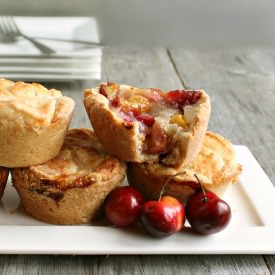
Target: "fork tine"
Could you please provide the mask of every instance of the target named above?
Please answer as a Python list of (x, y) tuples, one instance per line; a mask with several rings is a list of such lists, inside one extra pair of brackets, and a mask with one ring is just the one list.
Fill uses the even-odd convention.
[(8, 34), (8, 29), (7, 28), (5, 16), (4, 16), (2, 17), (1, 18), (1, 25), (0, 23), (1, 27), (1, 28), (4, 34)]
[(6, 19), (10, 27), (13, 31), (14, 32), (20, 34), (21, 34), (21, 32), (16, 23), (13, 17), (9, 16), (7, 16)]
[(13, 33), (13, 29), (11, 27), (9, 23), (8, 18), (7, 16), (3, 16), (3, 27), (5, 31), (6, 34), (11, 34)]
[(1, 40), (2, 42), (6, 42), (10, 43), (11, 42), (15, 42), (16, 40), (15, 36), (17, 36), (10, 30), (10, 26), (9, 26), (5, 16), (0, 16), (0, 33), (2, 34), (2, 38)]
[(8, 16), (4, 16), (4, 19), (7, 32), (12, 34), (16, 33), (16, 30), (15, 30), (10, 18), (12, 17)]
[(2, 24), (3, 26), (2, 17), (0, 17), (0, 18), (0, 32), (4, 34), (4, 30)]
[(29, 41), (30, 42), (38, 49), (44, 54), (48, 54), (47, 55), (55, 53), (55, 51), (46, 45), (38, 41), (37, 41), (33, 38), (28, 36), (21, 32), (15, 21), (13, 17), (9, 16), (3, 16), (3, 22), (2, 27), (4, 30), (7, 36), (12, 37), (10, 38), (16, 39), (17, 37), (21, 37)]

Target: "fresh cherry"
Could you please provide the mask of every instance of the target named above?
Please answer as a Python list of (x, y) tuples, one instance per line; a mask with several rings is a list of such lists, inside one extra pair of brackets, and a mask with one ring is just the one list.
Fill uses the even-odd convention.
[(170, 196), (162, 196), (159, 200), (153, 201), (154, 200), (145, 202), (142, 208), (140, 217), (142, 223), (147, 231), (152, 235), (158, 237), (166, 237), (181, 230), (185, 221), (185, 214), (183, 205), (175, 198)]
[(231, 209), (229, 205), (225, 201), (221, 199), (214, 193), (209, 191), (205, 191), (201, 185), (202, 189), (190, 196), (185, 208), (186, 213), (186, 217), (191, 226), (197, 232), (205, 235), (212, 234), (216, 233), (222, 230), (229, 224), (231, 217)]
[(134, 223), (139, 215), (142, 207), (143, 202), (143, 198), (140, 192), (136, 189), (132, 187), (128, 186), (122, 186), (124, 187), (119, 187), (112, 191), (107, 198), (105, 202), (105, 214), (108, 220), (114, 225), (118, 227), (124, 227)]

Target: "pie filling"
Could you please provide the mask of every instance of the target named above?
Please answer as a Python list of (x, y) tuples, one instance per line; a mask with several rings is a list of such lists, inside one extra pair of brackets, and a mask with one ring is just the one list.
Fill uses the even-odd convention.
[(142, 150), (144, 153), (151, 154), (165, 154), (171, 151), (173, 144), (173, 138), (169, 132), (167, 126), (175, 125), (183, 129), (183, 131), (187, 131), (189, 127), (189, 123), (184, 116), (184, 107), (190, 105), (196, 104), (201, 99), (201, 92), (194, 90), (175, 90), (167, 92), (162, 92), (161, 90), (152, 88), (142, 89), (116, 84), (118, 83), (107, 82), (100, 85), (99, 89), (99, 93), (106, 97), (109, 101), (111, 109), (117, 113), (119, 117), (123, 119), (123, 123), (126, 128), (132, 128), (134, 123), (139, 122), (139, 127), (140, 137), (143, 143)]

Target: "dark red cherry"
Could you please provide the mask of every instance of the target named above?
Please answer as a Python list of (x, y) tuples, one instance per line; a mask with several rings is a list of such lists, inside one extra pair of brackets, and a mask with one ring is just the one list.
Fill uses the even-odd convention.
[(114, 225), (118, 227), (124, 227), (129, 225), (135, 222), (139, 215), (143, 204), (143, 199), (141, 193), (136, 189), (132, 187), (128, 186), (122, 186), (124, 187), (119, 187), (112, 191), (107, 198), (105, 202), (105, 214), (108, 220)]
[(198, 191), (191, 196), (188, 201), (185, 208), (186, 213), (186, 217), (193, 229), (197, 232), (205, 235), (212, 234), (216, 233), (222, 230), (229, 224), (231, 217), (231, 211), (230, 207), (224, 200), (220, 199), (217, 195), (212, 192), (206, 191)]

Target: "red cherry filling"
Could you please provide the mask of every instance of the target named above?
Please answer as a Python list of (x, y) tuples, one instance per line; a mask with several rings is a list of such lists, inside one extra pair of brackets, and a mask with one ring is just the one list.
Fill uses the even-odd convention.
[(117, 95), (114, 99), (110, 100), (111, 105), (114, 107), (118, 107), (120, 103), (120, 101), (118, 96)]
[(152, 115), (146, 114), (142, 114), (138, 116), (135, 118), (139, 121), (140, 121), (145, 124), (145, 125), (150, 127), (153, 126), (153, 125), (155, 121), (154, 117)]
[(100, 85), (99, 93), (108, 98), (111, 106), (112, 107), (117, 109), (119, 115), (123, 120), (123, 125), (129, 129), (133, 127), (135, 121), (140, 121), (139, 125), (140, 133), (145, 135), (145, 140), (143, 148), (143, 151), (149, 154), (164, 154), (171, 150), (171, 141), (169, 137), (161, 127), (156, 124), (154, 116), (148, 113), (152, 109), (156, 110), (159, 105), (170, 105), (166, 108), (174, 108), (172, 109), (194, 104), (201, 98), (201, 91), (187, 90), (176, 90), (165, 93), (157, 89), (137, 89), (126, 95), (123, 90), (120, 90), (119, 84), (108, 82)]
[(177, 107), (194, 104), (198, 102), (201, 96), (201, 92), (200, 91), (190, 90), (175, 90), (167, 93), (165, 96), (166, 101), (170, 104)]
[(99, 89), (99, 93), (104, 96), (107, 97), (107, 93), (105, 91), (103, 83), (102, 85), (100, 85)]
[[(106, 82), (108, 83), (102, 83), (99, 87), (99, 93), (107, 98), (111, 101), (115, 99), (114, 98), (118, 98), (119, 85), (116, 83), (110, 82)], [(113, 98), (114, 99), (110, 98), (110, 96), (115, 93), (115, 97)]]

